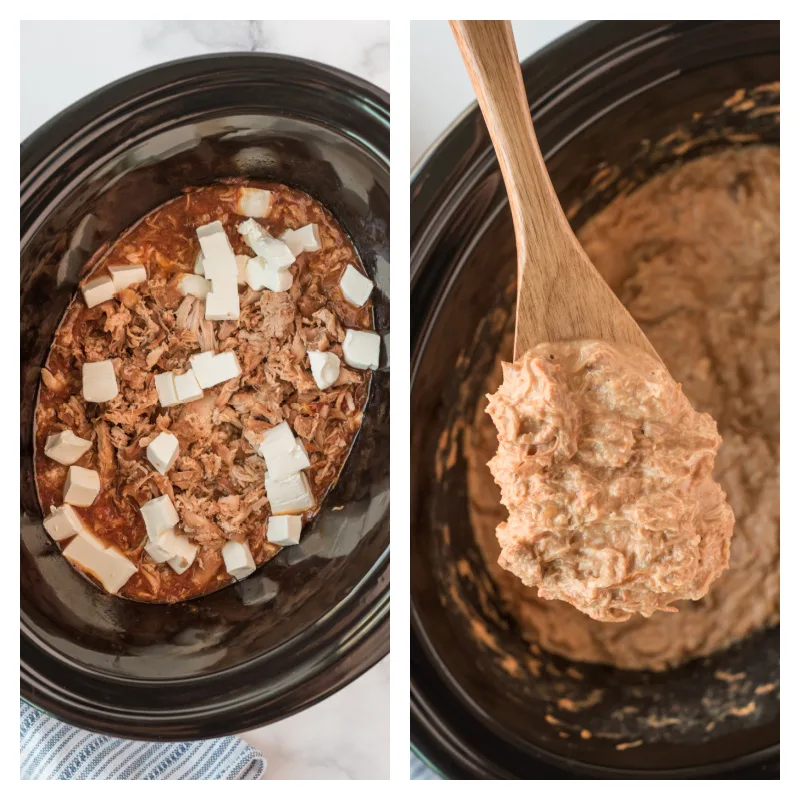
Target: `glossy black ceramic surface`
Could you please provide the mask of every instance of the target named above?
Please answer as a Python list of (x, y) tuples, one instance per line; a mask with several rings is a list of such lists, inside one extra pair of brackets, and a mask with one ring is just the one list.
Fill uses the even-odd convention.
[[(779, 682), (779, 632), (777, 628), (753, 636), (725, 652), (662, 674), (621, 671), (599, 666), (577, 665), (547, 654), (539, 655), (540, 673), (508, 666), (526, 664), (529, 655), (514, 620), (505, 615), (474, 540), (467, 508), (466, 466), (457, 422), (471, 419), (504, 330), (513, 325), (515, 257), (511, 222), (499, 169), (479, 112), (474, 106), (420, 164), (412, 179), (412, 350), (411, 591), (412, 597), (411, 686), (412, 742), (419, 754), (450, 778), (667, 777), (718, 775), (775, 777), (779, 736), (778, 693), (755, 694), (755, 687)], [(614, 23), (584, 25), (526, 61), (522, 70), (537, 134), (558, 194), (576, 227), (610, 202), (624, 181), (637, 185), (676, 162), (727, 146), (741, 134), (765, 143), (779, 142), (778, 116), (738, 114), (724, 103), (739, 89), (749, 91), (779, 80), (779, 27), (777, 23)], [(656, 143), (682, 125), (697, 139), (679, 154)], [(567, 711), (557, 705), (558, 698), (584, 698), (594, 689), (602, 689), (602, 700), (588, 708)], [(649, 715), (680, 718), (680, 723), (656, 728), (645, 723)], [(715, 675), (719, 672), (746, 675), (736, 691)], [(739, 709), (756, 702), (752, 714), (719, 713), (731, 699)], [(453, 566), (458, 562), (470, 566), (453, 584)], [(449, 443), (446, 458), (436, 458), (441, 442)], [(639, 745), (619, 750), (617, 743), (638, 741)], [(595, 179), (609, 168), (614, 180)], [(581, 728), (596, 732), (590, 739), (579, 736)], [(568, 724), (547, 722), (547, 714)]]
[[(389, 102), (386, 93), (350, 75), (310, 61), (264, 54), (226, 55), (176, 61), (132, 76), (90, 95), (39, 129), (21, 145), (21, 688), (24, 699), (78, 726), (129, 738), (194, 739), (254, 728), (301, 710), (343, 687), (386, 654), (389, 647)], [(147, 212), (187, 187), (234, 175), (281, 182), (305, 190), (327, 207), (350, 235), (376, 288), (373, 294), (376, 328), (384, 339), (380, 369), (375, 372), (364, 423), (338, 483), (300, 545), (285, 550), (245, 580), (201, 599), (169, 606), (139, 604), (106, 595), (72, 571), (43, 530), (32, 472), (32, 422), (38, 379), (53, 334), (90, 255)]]

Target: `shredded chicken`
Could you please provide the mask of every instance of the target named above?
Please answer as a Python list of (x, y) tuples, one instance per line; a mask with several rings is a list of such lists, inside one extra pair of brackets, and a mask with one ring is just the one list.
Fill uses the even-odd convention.
[(283, 292), (272, 292), (265, 290), (262, 294), (260, 301), (261, 317), (261, 329), (267, 338), (282, 339), (293, 333), (297, 311), (289, 296)]
[[(203, 319), (200, 326), (199, 335), (200, 349), (203, 351), (212, 351), (216, 350), (217, 344), (213, 324), (210, 320)], [(203, 303), (203, 309), (205, 304)]]
[(41, 373), (42, 380), (46, 387), (55, 393), (60, 393), (66, 388), (66, 384), (63, 379), (54, 375), (47, 368), (42, 368)]
[[(286, 419), (305, 442), (311, 464), (306, 473), (315, 496), (320, 501), (337, 478), (358, 429), (368, 389), (368, 373), (342, 368), (336, 386), (320, 391), (313, 378), (306, 353), (309, 347), (341, 353), (345, 327), (371, 328), (371, 305), (355, 310), (342, 299), (337, 279), (347, 263), (359, 263), (347, 237), (315, 201), (297, 190), (275, 187), (273, 234), (316, 221), (324, 247), (316, 254), (307, 254), (291, 268), (294, 280), (291, 292), (254, 291), (245, 286), (240, 293), (240, 320), (216, 322), (205, 319), (205, 301), (179, 291), (180, 275), (191, 272), (199, 249), (193, 229), (214, 220), (222, 221), (235, 252), (253, 254), (237, 232), (236, 187), (216, 185), (194, 191), (157, 209), (108, 249), (94, 267), (100, 273), (107, 263), (144, 264), (149, 281), (123, 289), (115, 298), (88, 310), (79, 295), (67, 311), (42, 374), (43, 395), (37, 414), (37, 438), (67, 428), (97, 444), (81, 463), (99, 470), (102, 492), (93, 506), (80, 512), (85, 522), (108, 542), (117, 544), (141, 568), (119, 593), (135, 599), (168, 602), (212, 591), (230, 581), (222, 563), (221, 548), (228, 539), (246, 542), (259, 565), (279, 550), (264, 539), (269, 506), (264, 486), (265, 464), (258, 448), (265, 431)], [(242, 375), (206, 391), (200, 400), (165, 408), (160, 406), (154, 382), (156, 373), (171, 370), (183, 373), (191, 355), (207, 350), (235, 352)], [(181, 518), (176, 530), (200, 547), (194, 564), (179, 577), (168, 564), (156, 564), (144, 550), (146, 535), (139, 507), (160, 494), (171, 498)], [(80, 375), (82, 363), (113, 358), (120, 392), (110, 403), (93, 404), (82, 401)], [(147, 445), (163, 430), (178, 437), (179, 456), (167, 475), (161, 475), (147, 459)], [(66, 468), (49, 461), (37, 465), (37, 482), (43, 506), (60, 505)], [(102, 518), (93, 514), (101, 506), (106, 509)]]
[(98, 470), (101, 479), (102, 485), (107, 487), (112, 485), (115, 473), (115, 449), (112, 441), (108, 424), (104, 420), (99, 420), (95, 426), (97, 437), (97, 456)]

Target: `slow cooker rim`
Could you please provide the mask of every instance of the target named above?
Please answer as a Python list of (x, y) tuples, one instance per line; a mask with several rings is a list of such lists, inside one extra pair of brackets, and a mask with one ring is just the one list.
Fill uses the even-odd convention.
[[(299, 90), (330, 93), (353, 115), (378, 124), (381, 137), (370, 141), (354, 133), (352, 125), (332, 124), (325, 113), (305, 110), (300, 112), (272, 106), (268, 99), (260, 104), (233, 102), (218, 104), (211, 110), (193, 111), (180, 117), (158, 115), (149, 126), (151, 135), (167, 132), (177, 125), (198, 122), (221, 114), (250, 115), (266, 112), (288, 119), (297, 119), (334, 130), (364, 149), (389, 171), (389, 96), (385, 91), (353, 75), (309, 59), (266, 53), (219, 53), (175, 60), (144, 69), (105, 85), (75, 102), (35, 130), (21, 144), (20, 194), (21, 239), (24, 243), (29, 225), (26, 215), (29, 204), (35, 206), (37, 187), (47, 180), (63, 158), (70, 158), (103, 137), (106, 127), (123, 125), (126, 117), (157, 109), (166, 102), (217, 86), (226, 79), (233, 85), (272, 84), (296, 84)], [(102, 158), (106, 160), (114, 154), (108, 151)]]
[[(434, 201), (457, 193), (465, 182), (476, 181), (477, 165), (485, 158), (495, 158), (485, 125), (479, 139), (474, 137), (475, 155), (469, 166), (455, 173), (450, 168), (439, 183), (430, 180), (434, 172), (434, 162), (447, 157), (455, 139), (482, 126), (477, 101), (462, 112), (421, 156), (412, 173), (410, 183), (412, 203), (422, 204), (429, 214)], [(585, 774), (595, 773), (601, 777), (623, 776), (630, 777), (685, 777), (715, 774), (766, 761), (780, 752), (780, 742), (768, 747), (709, 765), (646, 771), (603, 767), (556, 755), (540, 748), (542, 761)], [(456, 758), (454, 751), (437, 738), (427, 750), (415, 729), (415, 723), (427, 725), (430, 720), (418, 702), (422, 694), (412, 668), (411, 683), (411, 748), (445, 778), (449, 777), (435, 762), (445, 749), (449, 758)], [(522, 61), (523, 75), (536, 71), (553, 53), (576, 39), (589, 36), (593, 37), (614, 23), (592, 21), (576, 27)], [(412, 212), (411, 248), (411, 276), (412, 298), (417, 280), (422, 274), (422, 240), (429, 227), (428, 217), (419, 218), (427, 221), (414, 228)], [(428, 658), (436, 655), (421, 623), (412, 592), (411, 603), (411, 626), (412, 650), (415, 642)], [(411, 388), (413, 393), (421, 352), (419, 346), (427, 331), (427, 324), (412, 337), (411, 346), (412, 362), (410, 366)], [(638, 35), (621, 40), (617, 47), (622, 48), (632, 39), (640, 40), (648, 35), (669, 27), (670, 23), (655, 21), (638, 21)], [(429, 322), (435, 303), (435, 298), (429, 298), (422, 309), (417, 309), (420, 321)], [(543, 98), (565, 84), (563, 80), (542, 90), (542, 96), (532, 106), (532, 110), (540, 106)], [(576, 64), (572, 67), (580, 72), (586, 64)], [(452, 693), (452, 686), (443, 684), (442, 689)], [(465, 761), (460, 765), (469, 772)], [(442, 677), (436, 667), (437, 679)], [(493, 737), (498, 734), (488, 729)], [(494, 777), (484, 774), (476, 777)], [(412, 331), (416, 328), (412, 318)]]
[[(49, 153), (61, 146), (73, 136), (79, 133), (88, 122), (83, 117), (95, 106), (105, 105), (104, 114), (141, 96), (144, 84), (154, 83), (154, 87), (163, 86), (169, 76), (184, 82), (203, 78), (204, 76), (218, 74), (221, 69), (240, 69), (284, 66), (288, 68), (292, 66), (318, 73), (358, 96), (367, 96), (383, 114), (388, 129), (389, 93), (374, 84), (343, 70), (311, 59), (274, 53), (254, 53), (221, 52), (170, 60), (142, 69), (105, 84), (77, 100), (41, 124), (21, 142), (21, 187), (45, 156), (27, 160), (37, 155), (37, 150), (45, 146)], [(54, 145), (43, 141), (48, 137), (53, 137)], [(89, 119), (93, 119), (98, 115), (93, 113)]]
[[(260, 654), (234, 665), (207, 674), (185, 678), (123, 678), (97, 668), (87, 667), (81, 664), (70, 663), (70, 668), (86, 676), (101, 677), (117, 684), (133, 687), (161, 686), (168, 685), (178, 687), (200, 686), (210, 681), (234, 675), (247, 669), (265, 666), (273, 658), (280, 659), (292, 645), (313, 634), (315, 625), (333, 620), (337, 614), (341, 614), (360, 592), (368, 588), (368, 582), (380, 580), (382, 572), (389, 568), (389, 551), (387, 547), (379, 556), (359, 583), (333, 607), (329, 608), (323, 616), (308, 625), (268, 652)], [(27, 617), (20, 624), (21, 635), (25, 637), (28, 644), (51, 657), (61, 661), (69, 661), (33, 632)], [(204, 600), (214, 594), (228, 590), (237, 584), (232, 583), (208, 595), (204, 595), (181, 602), (190, 603)], [(382, 603), (386, 603), (388, 609), (388, 587), (385, 593), (378, 595), (370, 608), (380, 607)], [(137, 602), (122, 597), (121, 602)]]
[[(219, 73), (228, 72), (246, 80), (247, 70), (256, 73), (268, 66), (271, 77), (279, 70), (286, 74), (300, 73), (298, 81), (312, 79), (315, 87), (323, 86), (339, 93), (346, 102), (357, 102), (356, 112), (371, 121), (377, 134), (358, 142), (389, 173), (389, 94), (371, 83), (337, 68), (308, 59), (269, 53), (215, 53), (170, 61), (147, 68), (109, 83), (80, 99), (41, 125), (21, 143), (21, 194), (52, 157), (72, 141), (81, 141), (98, 115), (111, 114), (122, 106), (134, 104), (173, 81), (187, 88), (212, 76), (219, 82)], [(158, 738), (208, 737), (246, 730), (289, 716), (313, 705), (349, 684), (385, 657), (389, 651), (389, 543), (355, 587), (320, 619), (343, 613), (354, 600), (369, 600), (358, 616), (367, 623), (359, 635), (345, 637), (351, 642), (346, 648), (331, 647), (326, 659), (290, 690), (297, 694), (310, 687), (308, 695), (296, 699), (290, 707), (252, 723), (252, 715), (258, 713), (259, 698), (246, 697), (235, 705), (237, 711), (247, 706), (251, 723), (237, 727), (236, 714), (229, 709), (210, 719), (203, 718), (202, 707), (194, 722), (176, 716), (171, 728), (157, 730)], [(156, 717), (151, 723), (141, 714), (135, 728), (115, 726), (112, 716), (105, 720), (101, 714), (90, 720), (59, 703), (59, 698), (37, 685), (38, 669), (21, 668), (21, 698), (55, 717), (85, 728), (115, 735), (153, 740)], [(261, 654), (242, 663), (196, 679), (197, 683), (218, 681), (238, 670), (251, 668), (269, 654)], [(36, 636), (30, 636), (21, 619), (21, 638), (31, 647), (40, 652)], [(331, 684), (319, 687), (315, 684), (326, 674), (335, 676)], [(358, 660), (354, 666), (341, 669), (347, 660)], [(293, 641), (307, 633), (305, 629), (288, 640)], [(166, 683), (156, 680), (136, 683)], [(346, 128), (342, 135), (353, 138)]]
[[(355, 655), (352, 650), (315, 672), (299, 686), (293, 687), (294, 692), (306, 690), (301, 699), (285, 710), (269, 714), (266, 720), (257, 718), (263, 697), (241, 699), (235, 704), (230, 704), (222, 711), (200, 709), (187, 716), (185, 709), (171, 714), (158, 713), (153, 715), (115, 711), (109, 712), (93, 706), (90, 712), (79, 708), (76, 703), (66, 704), (51, 693), (43, 693), (21, 678), (21, 699), (53, 717), (76, 727), (108, 735), (143, 741), (203, 739), (245, 732), (292, 716), (313, 706), (347, 686), (381, 661), (389, 652), (389, 601), (387, 589), (386, 596), (381, 596), (377, 609), (380, 615), (373, 633), (375, 639), (381, 638), (381, 645), (360, 662), (358, 667), (318, 690), (308, 693), (308, 686), (337, 667), (347, 657)], [(205, 677), (209, 683), (221, 677), (221, 672)], [(243, 713), (249, 713), (247, 724), (240, 720)], [(368, 641), (362, 636), (362, 647)]]

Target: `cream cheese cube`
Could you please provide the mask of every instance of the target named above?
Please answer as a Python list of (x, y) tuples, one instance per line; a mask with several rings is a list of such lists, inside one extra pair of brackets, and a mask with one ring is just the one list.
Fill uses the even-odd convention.
[(288, 291), (292, 287), (294, 279), (292, 274), (287, 270), (281, 270), (268, 263), (264, 269), (264, 288), (274, 292), (283, 292)]
[(167, 407), (175, 405), (180, 402), (175, 385), (174, 377), (174, 372), (170, 371), (169, 372), (159, 373), (155, 375), (155, 386), (158, 394), (159, 402), (162, 407)]
[(81, 288), (84, 300), (88, 308), (92, 308), (102, 303), (112, 299), (117, 291), (114, 284), (112, 277), (108, 275), (103, 275), (84, 284)]
[(279, 480), (286, 478), (311, 466), (305, 446), (302, 440), (299, 437), (295, 439), (295, 446), (284, 456), (273, 462), (271, 469), (269, 465), (267, 470), (269, 477)]
[(43, 520), (43, 524), (48, 534), (56, 541), (61, 541), (86, 531), (82, 521), (75, 510), (69, 504), (65, 504), (57, 508), (51, 505), (51, 513)]
[(145, 544), (144, 549), (155, 563), (159, 564), (167, 562), (173, 555), (169, 550), (159, 544), (159, 538), (169, 533), (174, 533), (173, 528), (163, 532), (154, 540), (150, 540)]
[(174, 434), (163, 431), (148, 444), (146, 452), (147, 458), (157, 471), (163, 475), (167, 473), (173, 466), (178, 455), (179, 447), (179, 443), (177, 438)]
[(268, 476), (265, 479), (265, 487), (272, 515), (295, 514), (310, 510), (314, 507), (314, 497), (305, 473), (299, 472), (281, 480), (274, 479)]
[(146, 282), (148, 278), (146, 268), (141, 265), (127, 264), (129, 265), (112, 266), (108, 267), (116, 292), (134, 285), (141, 283)]
[(271, 237), (266, 237), (259, 241), (259, 249), (253, 248), (255, 252), (265, 260), (268, 265), (279, 271), (287, 270), (295, 261), (295, 257), (285, 243), (278, 239)]
[(312, 375), (318, 387), (322, 390), (326, 389), (333, 385), (339, 376), (341, 364), (339, 357), (335, 353), (309, 350), (308, 354)]
[(188, 538), (177, 533), (175, 529), (170, 528), (160, 533), (154, 540), (149, 540), (144, 549), (156, 563), (168, 563), (175, 572), (181, 574), (189, 568), (195, 559), (198, 547), (190, 542)]
[(253, 244), (257, 242), (263, 237), (268, 236), (267, 230), (253, 219), (250, 218), (240, 223), (236, 228), (249, 247), (255, 251)]
[(229, 286), (223, 289), (218, 289), (219, 280), (214, 280), (212, 291), (206, 296), (206, 307), (205, 318), (214, 321), (238, 320), (240, 312), (240, 305), (237, 284), (234, 279), (233, 288)]
[(302, 516), (288, 515), (280, 515), (278, 516), (270, 516), (268, 520), (267, 535), (267, 540), (272, 543), (282, 546), (291, 546), (299, 543), (301, 537), (302, 527)]
[(222, 547), (222, 554), (226, 570), (231, 576), (237, 580), (241, 580), (255, 571), (256, 566), (253, 557), (249, 548), (246, 544), (234, 541), (229, 541)]
[(186, 537), (177, 535), (170, 541), (169, 546), (173, 550), (174, 554), (167, 562), (176, 574), (180, 575), (187, 571), (194, 562), (199, 548)]
[(340, 288), (345, 298), (352, 304), (358, 307), (362, 307), (368, 300), (374, 286), (373, 282), (359, 271), (352, 265), (348, 263), (340, 281)]
[(319, 250), (321, 245), (318, 230), (318, 224), (312, 223), (295, 230), (287, 229), (280, 237), (286, 244), (295, 257), (304, 252), (315, 252)]
[(166, 494), (152, 499), (143, 504), (140, 509), (149, 539), (154, 542), (159, 534), (176, 526), (180, 521), (179, 516), (170, 498)]
[(225, 233), (224, 228), (221, 221), (216, 220), (196, 228), (196, 234), (201, 243), (201, 250), (202, 248), (202, 239), (206, 237), (211, 237), (219, 233)]
[(204, 276), (209, 280), (213, 281), (232, 277), (235, 283), (237, 272), (237, 268), (234, 253), (221, 222), (217, 221), (195, 229), (202, 249)]
[(77, 436), (70, 430), (65, 430), (47, 437), (44, 450), (46, 456), (63, 465), (71, 465), (81, 458), (92, 446), (92, 442)]
[(215, 355), (212, 364), (212, 368), (215, 375), (216, 383), (222, 383), (233, 379), (241, 375), (241, 369), (237, 359), (235, 353), (231, 351), (225, 351)]
[(178, 288), (182, 295), (192, 295), (201, 299), (205, 299), (211, 287), (211, 282), (199, 275), (186, 273), (178, 280)]
[(293, 452), (297, 447), (294, 433), (286, 421), (282, 422), (268, 430), (263, 434), (259, 449), (267, 467), (267, 473), (277, 478), (284, 475), (283, 462), (291, 460)]
[(257, 256), (248, 260), (246, 271), (246, 281), (249, 287), (255, 291), (266, 289), (275, 292), (288, 291), (293, 283), (293, 276), (287, 269), (278, 269), (265, 261), (262, 257)]
[(269, 215), (272, 205), (272, 193), (267, 190), (255, 188), (243, 187), (239, 189), (239, 196), (237, 202), (237, 213), (243, 216), (257, 218), (263, 218)]
[(96, 578), (110, 594), (116, 594), (139, 569), (118, 550), (114, 547), (106, 548), (103, 542), (88, 533), (81, 533), (72, 540), (63, 551), (63, 555), (72, 563), (85, 572)]
[[(216, 221), (196, 229), (201, 248), (202, 260), (199, 256), (195, 264), (195, 273), (201, 272), (211, 283), (206, 285), (205, 304), (205, 318), (214, 321), (238, 320), (240, 312), (238, 285), (243, 274), (245, 265), (241, 258), (237, 260), (221, 222)], [(196, 289), (200, 290), (200, 284), (196, 283)]]
[(203, 397), (203, 391), (198, 382), (192, 369), (183, 374), (174, 376), (175, 389), (180, 403), (190, 402)]
[(253, 258), (249, 258), (245, 271), (246, 282), (250, 289), (254, 291), (261, 291), (264, 287), (264, 270), (265, 262), (259, 256)]
[(295, 437), (288, 424), (284, 421), (266, 432), (263, 437), (259, 449), (266, 463), (267, 469), (267, 476), (276, 480), (281, 480), (309, 467), (310, 463), (304, 443), (299, 437)]
[(88, 402), (102, 403), (111, 401), (116, 397), (119, 391), (113, 363), (110, 359), (105, 361), (91, 362), (84, 363), (82, 369), (82, 392), (84, 399)]
[(197, 235), (200, 242), (203, 258), (202, 265), (205, 277), (212, 282), (206, 298), (205, 318), (211, 320), (236, 320), (239, 316), (238, 276), (239, 270), (235, 256), (221, 222), (216, 221), (196, 229)]
[(211, 382), (213, 378), (213, 374), (211, 370), (211, 365), (214, 360), (214, 350), (205, 350), (201, 353), (196, 353), (193, 355), (189, 356), (189, 363), (201, 389), (210, 389), (214, 384)]
[(294, 442), (295, 436), (289, 424), (285, 420), (277, 425), (269, 429), (263, 434), (260, 449), (263, 456), (268, 463), (271, 457), (276, 457), (287, 454), (294, 446)]
[(190, 355), (190, 361), (191, 369), (198, 383), (202, 389), (210, 388), (215, 385), (213, 382), (213, 372), (211, 366), (215, 355), (213, 351), (209, 350), (196, 354)]
[(231, 351), (215, 354), (211, 350), (190, 356), (190, 361), (192, 369), (201, 388), (206, 389), (240, 376), (241, 370), (236, 355)]
[(294, 263), (295, 257), (284, 241), (275, 238), (268, 234), (264, 228), (252, 219), (248, 219), (238, 226), (238, 230), (250, 248), (266, 262), (278, 270), (285, 270)]
[(69, 467), (68, 473), (64, 486), (64, 502), (77, 507), (87, 507), (92, 505), (100, 491), (100, 478), (97, 471), (73, 465)]
[(379, 365), (380, 337), (375, 332), (361, 331), (346, 329), (343, 352), (345, 362), (350, 366), (359, 369), (377, 369)]
[(204, 264), (204, 259), (202, 251), (198, 254), (195, 261), (193, 270), (195, 275), (203, 276), (205, 275)]

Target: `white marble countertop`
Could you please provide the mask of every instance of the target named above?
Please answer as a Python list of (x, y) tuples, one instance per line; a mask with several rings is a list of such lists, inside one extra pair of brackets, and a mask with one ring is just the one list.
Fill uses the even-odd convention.
[[(267, 51), (316, 59), (353, 73), (389, 90), (389, 26), (387, 22), (137, 21), (113, 22), (57, 22), (21, 22), (21, 139), (25, 137), (52, 116), (91, 91), (133, 72), (172, 59), (223, 51)], [(354, 683), (316, 706), (279, 723), (244, 734), (244, 738), (264, 753), (268, 763), (264, 779), (387, 779), (389, 774), (389, 664), (386, 658)], [(333, 26), (341, 27), (342, 35), (332, 35)]]
[[(410, 139), (412, 168), (423, 154), (462, 112), (475, 101), (475, 96), (447, 21), (412, 21), (411, 26), (411, 102), (412, 114)], [(519, 54), (522, 60), (576, 26), (581, 25), (581, 21), (512, 21)]]
[(250, 21), (22, 21), (21, 26), (20, 58), (21, 80), (21, 139), (25, 137), (55, 114), (95, 89), (133, 72), (174, 59), (225, 51), (262, 51), (310, 58), (350, 72), (389, 91), (389, 23), (384, 21), (330, 22)]

